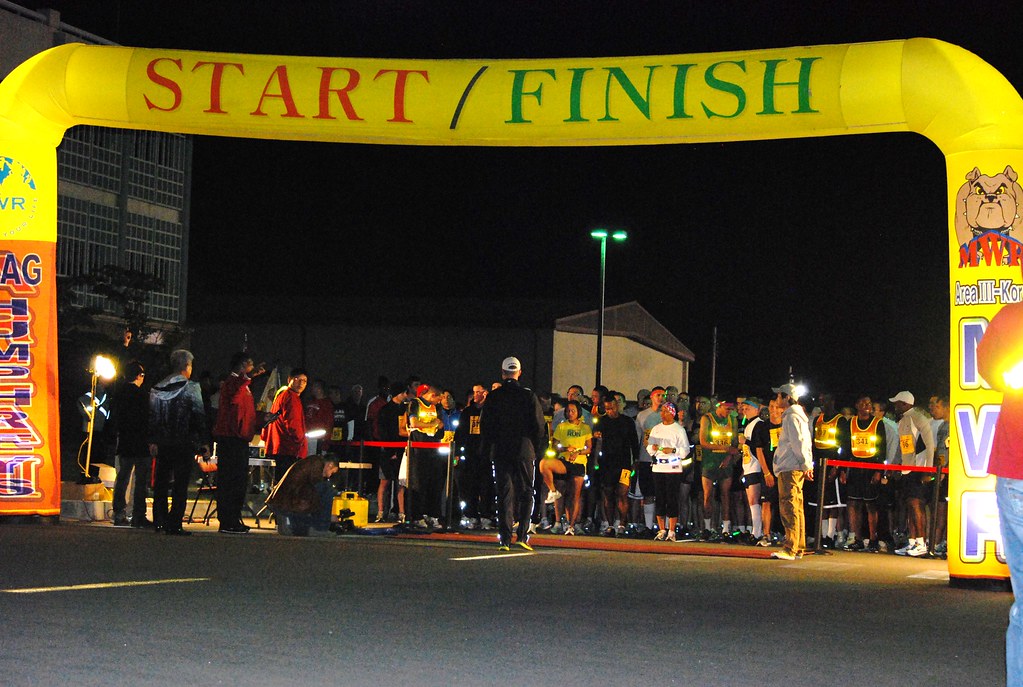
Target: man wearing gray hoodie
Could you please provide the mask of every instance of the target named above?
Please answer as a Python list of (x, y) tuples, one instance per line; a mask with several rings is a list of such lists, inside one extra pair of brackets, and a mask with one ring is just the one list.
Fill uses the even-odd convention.
[[(208, 455), (205, 414), (199, 383), (190, 380), (194, 355), (184, 349), (173, 351), (170, 356), (172, 374), (155, 386), (150, 393), (150, 415), (149, 422), (150, 452), (156, 459), (153, 512), (155, 529), (170, 535), (186, 535), (191, 534), (181, 527), (186, 505), (188, 484), (196, 454)], [(172, 503), (169, 513), (167, 506), (167, 494), (171, 489)]]
[(774, 454), (773, 468), (778, 481), (780, 513), (785, 532), (784, 546), (771, 557), (790, 561), (801, 558), (805, 550), (805, 519), (803, 507), (803, 483), (805, 479), (813, 480), (812, 436), (805, 411), (798, 402), (799, 388), (791, 382), (771, 390), (776, 394), (775, 401), (784, 409), (778, 445)]

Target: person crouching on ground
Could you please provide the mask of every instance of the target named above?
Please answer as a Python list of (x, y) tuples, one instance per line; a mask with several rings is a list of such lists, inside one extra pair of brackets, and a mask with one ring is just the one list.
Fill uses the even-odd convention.
[(330, 479), (338, 470), (337, 460), (331, 457), (313, 456), (294, 463), (274, 487), (266, 502), (275, 515), (279, 533), (286, 535), (307, 536), (312, 529), (316, 534), (331, 531), (332, 511), (334, 492)]

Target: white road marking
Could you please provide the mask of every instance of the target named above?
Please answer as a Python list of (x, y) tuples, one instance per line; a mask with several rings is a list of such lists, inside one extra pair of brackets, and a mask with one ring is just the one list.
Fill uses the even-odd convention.
[(949, 572), (946, 570), (927, 570), (907, 576), (911, 579), (917, 579), (940, 580), (947, 581), (950, 579)]
[(535, 555), (533, 552), (512, 553), (508, 552), (502, 552), (497, 554), (463, 557), (459, 557), (448, 559), (455, 561), (466, 561), (481, 560), (527, 556)]
[(0, 590), (5, 593), (23, 594), (100, 589), (146, 586), (207, 581), (211, 579), (207, 577), (199, 578), (181, 578), (158, 580), (132, 581), (73, 585), (46, 587), (6, 589)]

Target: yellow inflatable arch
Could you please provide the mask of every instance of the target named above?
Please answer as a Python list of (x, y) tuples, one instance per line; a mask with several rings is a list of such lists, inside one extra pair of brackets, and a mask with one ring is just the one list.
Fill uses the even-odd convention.
[[(425, 60), (292, 57), (68, 45), (39, 54), (19, 67), (0, 86), (0, 342), (0, 515), (60, 513), (55, 297), (56, 148), (67, 128), (79, 124), (222, 136), (411, 145), (536, 146), (656, 144), (784, 138), (879, 132), (916, 132), (932, 140), (946, 155), (952, 358), (950, 368), (952, 398), (949, 533), (949, 570), (953, 578), (1007, 578), (987, 458), (1001, 397), (977, 373), (975, 346), (999, 306), (1021, 299), (1021, 242), (1017, 204), (1023, 203), (1017, 170), (1023, 170), (1023, 100), (1000, 74), (977, 57), (953, 45), (929, 39), (692, 55), (534, 60)], [(996, 200), (983, 205), (987, 190)]]

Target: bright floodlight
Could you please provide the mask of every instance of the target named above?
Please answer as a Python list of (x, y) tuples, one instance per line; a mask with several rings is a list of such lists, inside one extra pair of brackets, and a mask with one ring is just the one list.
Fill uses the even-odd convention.
[(599, 229), (591, 231), (591, 237), (598, 239), (606, 239), (608, 236), (608, 232), (603, 229)]
[(308, 438), (318, 438), (322, 437), (326, 435), (326, 430), (321, 428), (307, 432), (305, 436)]
[(617, 230), (612, 234), (612, 238), (617, 241), (624, 241), (627, 237), (627, 233), (623, 230)]
[(97, 355), (93, 364), (93, 371), (95, 375), (104, 380), (112, 380), (116, 375), (116, 370), (113, 361), (101, 355)]
[(1012, 389), (1015, 390), (1023, 389), (1023, 361), (1021, 361), (1012, 368), (1003, 373), (1003, 378), (1007, 386)]
[(807, 387), (802, 384), (797, 384), (794, 388), (792, 394), (793, 398), (797, 399), (804, 396), (808, 391)]

